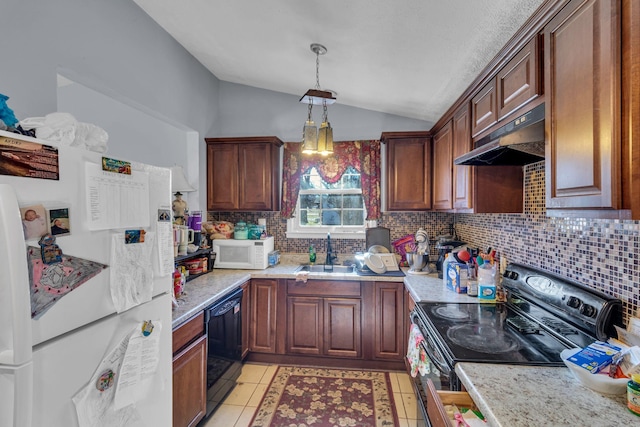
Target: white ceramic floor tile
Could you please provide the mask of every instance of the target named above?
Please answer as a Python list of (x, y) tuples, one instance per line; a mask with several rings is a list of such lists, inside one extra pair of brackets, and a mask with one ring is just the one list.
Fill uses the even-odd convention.
[(240, 376), (237, 380), (238, 383), (249, 383), (258, 384), (263, 376), (265, 372), (269, 365), (265, 365), (249, 364), (248, 363), (243, 365), (242, 372)]
[(393, 393), (397, 393), (401, 392), (398, 381), (397, 377), (397, 373), (393, 372), (389, 372), (389, 376), (391, 384), (391, 388)]
[(229, 427), (234, 426), (240, 417), (245, 407), (241, 406), (223, 404), (218, 407), (209, 420), (206, 422), (205, 427), (223, 427), (221, 426)]
[(258, 408), (250, 407), (245, 407), (240, 416), (233, 427), (249, 427), (252, 420), (255, 412)]
[(416, 399), (416, 395), (413, 393), (403, 393), (401, 394), (407, 419), (411, 420), (411, 419), (415, 420), (420, 418), (418, 415), (418, 408)]
[(263, 375), (260, 381), (260, 384), (270, 384), (270, 383), (274, 376), (278, 368), (278, 365), (272, 365), (268, 366)]
[(408, 427), (408, 420), (404, 418), (399, 418), (399, 422), (398, 427)]
[(398, 415), (398, 418), (407, 418), (401, 393), (393, 393), (393, 395), (396, 411)]
[(414, 393), (414, 391), (411, 378), (408, 374), (403, 372), (399, 372), (396, 376), (400, 387), (400, 391), (403, 393)]
[(249, 401), (256, 388), (257, 384), (245, 383), (238, 383), (226, 398), (223, 402), (223, 404), (236, 405), (244, 407)]
[(246, 406), (249, 407), (253, 407), (255, 408), (259, 406), (266, 391), (269, 385), (265, 384), (258, 384), (255, 389), (249, 401)]

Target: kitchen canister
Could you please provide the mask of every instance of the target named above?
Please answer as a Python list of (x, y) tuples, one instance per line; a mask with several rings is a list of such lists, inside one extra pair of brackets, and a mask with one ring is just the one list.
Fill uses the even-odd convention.
[(246, 222), (242, 221), (239, 222), (235, 224), (234, 235), (234, 239), (240, 240), (244, 240), (248, 239), (248, 228)]
[(496, 302), (496, 266), (487, 263), (479, 266), (477, 274), (478, 284), (478, 299), (482, 302)]
[(640, 374), (633, 374), (627, 385), (627, 406), (630, 412), (636, 415), (640, 416)]

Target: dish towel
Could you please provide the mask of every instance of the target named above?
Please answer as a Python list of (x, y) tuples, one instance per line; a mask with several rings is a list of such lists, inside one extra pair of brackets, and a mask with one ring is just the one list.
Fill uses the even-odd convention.
[(410, 365), (411, 369), (410, 373), (412, 377), (417, 377), (418, 372), (422, 375), (429, 374), (431, 371), (429, 362), (423, 348), (420, 345), (424, 338), (419, 328), (416, 324), (412, 324), (411, 327), (408, 344), (408, 349), (406, 357)]
[(297, 274), (296, 272), (295, 281), (297, 282), (301, 282), (306, 283), (308, 279), (308, 272), (298, 272)]

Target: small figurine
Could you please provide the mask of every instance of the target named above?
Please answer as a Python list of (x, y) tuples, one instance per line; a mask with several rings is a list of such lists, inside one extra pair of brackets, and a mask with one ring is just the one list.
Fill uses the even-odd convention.
[(43, 263), (47, 264), (51, 264), (58, 263), (62, 261), (62, 252), (58, 245), (55, 242), (56, 238), (50, 234), (46, 234), (40, 238), (39, 243), (41, 250), (41, 256)]

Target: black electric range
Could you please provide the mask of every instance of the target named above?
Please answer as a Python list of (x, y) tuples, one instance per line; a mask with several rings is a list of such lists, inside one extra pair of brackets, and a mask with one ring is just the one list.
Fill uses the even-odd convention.
[(622, 325), (622, 305), (620, 300), (565, 278), (526, 265), (511, 263), (501, 279), (507, 295), (507, 301), (503, 303), (464, 303), (418, 302), (411, 316), (412, 322), (418, 326), (424, 338), (422, 345), (429, 360), (430, 372), (426, 375), (418, 376), (416, 382), (418, 389), (423, 389), (428, 377), (438, 389), (460, 390), (461, 386), (454, 369), (456, 362), (468, 362), (517, 364), (543, 366), (564, 366), (559, 353), (566, 348), (584, 347), (596, 340), (603, 340), (616, 335), (614, 325)]

